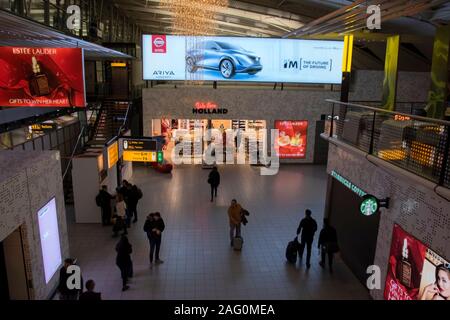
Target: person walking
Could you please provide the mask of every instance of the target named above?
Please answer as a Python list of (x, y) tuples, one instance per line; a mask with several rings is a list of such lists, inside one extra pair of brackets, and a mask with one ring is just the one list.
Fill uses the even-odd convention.
[(102, 226), (106, 226), (111, 225), (111, 200), (115, 199), (115, 197), (108, 192), (106, 184), (105, 186), (104, 184), (96, 197), (96, 203), (101, 209)]
[(120, 240), (117, 244), (115, 249), (117, 253), (116, 260), (116, 264), (119, 268), (121, 273), (122, 283), (122, 291), (125, 291), (129, 289), (129, 286), (127, 285), (129, 277), (132, 277), (132, 259), (131, 261), (132, 246), (129, 241), (126, 235), (122, 235)]
[(311, 250), (314, 235), (317, 230), (317, 224), (315, 220), (311, 217), (312, 213), (310, 209), (305, 209), (305, 218), (302, 219), (297, 230), (297, 235), (301, 234), (301, 239), (299, 247), (299, 256), (300, 262), (302, 258), (305, 246), (306, 244), (307, 254), (306, 261), (306, 265), (309, 270), (310, 266)]
[(126, 214), (126, 206), (125, 204), (123, 195), (120, 189), (117, 190), (116, 201), (116, 211), (115, 220), (113, 228), (113, 236), (115, 237), (117, 236), (119, 231), (123, 230), (123, 235), (127, 235)]
[(149, 256), (150, 264), (150, 268), (154, 267), (153, 266), (153, 261), (158, 264), (164, 263), (164, 261), (160, 259), (159, 255), (162, 238), (162, 233), (165, 228), (165, 224), (159, 212), (149, 214), (144, 225), (144, 230), (147, 234), (150, 244), (150, 252)]
[(80, 288), (78, 289), (75, 288), (71, 289), (68, 286), (68, 280), (71, 274), (67, 270), (70, 266), (75, 265), (75, 261), (70, 258), (64, 259), (64, 264), (60, 271), (59, 282), (58, 286), (59, 298), (61, 300), (78, 300), (79, 294), (82, 293), (83, 283), (82, 279), (80, 279)]
[(337, 238), (337, 234), (336, 229), (329, 224), (329, 221), (326, 217), (323, 221), (323, 228), (321, 231), (319, 236), (318, 247), (321, 252), (321, 260), (319, 264), (323, 269), (325, 266), (325, 260), (327, 254), (328, 256), (328, 262), (330, 273), (334, 272), (333, 271), (332, 266), (334, 253), (338, 252), (339, 250)]
[(98, 301), (102, 300), (101, 297), (101, 293), (97, 292), (94, 292), (95, 287), (95, 283), (94, 280), (91, 279), (86, 282), (86, 291), (81, 294), (79, 298), (79, 301)]
[(123, 196), (126, 207), (126, 214), (125, 219), (126, 227), (129, 228), (131, 224), (131, 218), (133, 215), (133, 209), (132, 211), (133, 206), (134, 198), (132, 194), (132, 184), (127, 181), (128, 180), (123, 180), (122, 186), (120, 190)]
[(238, 204), (236, 199), (231, 200), (231, 205), (228, 209), (228, 211), (230, 230), (230, 236), (231, 246), (233, 246), (233, 241), (234, 237), (240, 237), (241, 235), (241, 230), (242, 212), (242, 208), (240, 204)]
[(214, 195), (216, 198), (217, 196), (217, 190), (220, 183), (220, 175), (216, 166), (215, 165), (210, 173), (209, 172), (208, 183), (210, 184), (211, 190), (211, 202), (213, 202)]
[(143, 194), (140, 188), (135, 185), (131, 185), (131, 189), (130, 191), (131, 197), (130, 206), (131, 204), (130, 213), (130, 219), (134, 216), (133, 223), (136, 223), (138, 220), (137, 206), (139, 201), (143, 196)]

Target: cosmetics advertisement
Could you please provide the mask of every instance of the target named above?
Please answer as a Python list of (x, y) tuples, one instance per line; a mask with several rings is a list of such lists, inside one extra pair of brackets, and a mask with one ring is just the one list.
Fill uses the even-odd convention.
[(236, 37), (178, 36), (166, 35), (143, 35), (143, 72), (144, 80), (232, 81), (257, 82), (280, 82), (341, 84), (342, 78), (343, 41), (260, 38)]
[(0, 47), (0, 54), (0, 88), (0, 106), (7, 107), (85, 107), (86, 101), (85, 97), (83, 53), (81, 48), (36, 48), (14, 47)]
[(406, 232), (399, 226), (395, 223), (393, 232), (389, 262), (384, 294), (385, 300), (448, 300), (450, 297), (450, 265), (446, 260), (429, 248), (428, 248), (420, 241)]
[(305, 158), (306, 154), (307, 142), (307, 137), (308, 121), (303, 120), (289, 121), (275, 120), (275, 129), (279, 129), (279, 137), (275, 144), (275, 149), (279, 158), (284, 159), (301, 159)]

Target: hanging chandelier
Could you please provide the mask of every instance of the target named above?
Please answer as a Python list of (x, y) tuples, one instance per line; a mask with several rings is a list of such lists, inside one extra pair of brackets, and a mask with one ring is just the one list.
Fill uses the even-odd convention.
[(190, 36), (203, 36), (216, 34), (217, 23), (216, 22), (216, 15), (219, 10), (220, 9), (228, 7), (228, 0), (161, 0), (161, 7), (171, 13), (172, 17), (172, 33), (174, 34)]
[[(171, 34), (186, 36), (186, 50), (197, 50), (198, 53), (204, 51), (204, 36), (211, 36), (217, 34), (217, 14), (219, 10), (228, 7), (228, 0), (161, 0), (161, 8), (168, 11), (172, 17)], [(190, 72), (186, 69), (186, 83), (199, 85), (203, 83), (203, 72)]]

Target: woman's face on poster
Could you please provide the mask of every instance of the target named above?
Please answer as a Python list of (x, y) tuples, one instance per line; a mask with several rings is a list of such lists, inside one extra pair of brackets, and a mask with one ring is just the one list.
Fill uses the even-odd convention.
[(443, 271), (445, 270), (440, 270), (437, 275), (437, 282), (438, 288), (441, 294), (442, 294), (445, 296), (449, 296), (450, 294), (450, 280), (449, 276), (450, 276), (449, 272)]

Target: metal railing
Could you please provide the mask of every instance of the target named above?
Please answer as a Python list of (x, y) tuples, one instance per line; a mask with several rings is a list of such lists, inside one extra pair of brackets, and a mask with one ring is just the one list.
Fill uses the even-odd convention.
[(325, 132), (330, 136), (355, 147), (367, 153), (393, 164), (417, 175), (432, 181), (439, 185), (450, 188), (450, 122), (441, 120), (417, 116), (405, 113), (393, 112), (368, 106), (351, 103), (346, 103), (333, 100), (325, 100), (332, 103), (331, 115), (327, 117)]
[[(396, 101), (395, 106), (395, 112), (406, 113), (421, 116), (427, 104), (427, 102), (421, 101), (416, 101), (402, 102)], [(348, 102), (355, 104), (378, 108), (382, 105), (382, 101), (367, 101), (357, 100), (353, 100)]]

